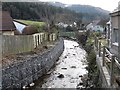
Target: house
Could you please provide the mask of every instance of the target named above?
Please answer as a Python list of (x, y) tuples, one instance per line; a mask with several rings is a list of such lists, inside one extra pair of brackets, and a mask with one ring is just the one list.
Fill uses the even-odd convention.
[(118, 7), (117, 9), (118, 10), (116, 10), (111, 13), (110, 12), (111, 20), (111, 25), (110, 38), (111, 39), (110, 42), (111, 42), (110, 45), (110, 49), (112, 53), (113, 53), (120, 58), (120, 3)]
[(60, 23), (56, 24), (57, 26), (65, 28), (69, 25), (67, 24), (62, 23), (64, 22), (58, 22)]
[(99, 25), (95, 25), (93, 29), (93, 31), (103, 32), (104, 30), (104, 28), (103, 27)]
[(94, 20), (94, 21), (87, 25), (86, 28), (87, 30), (94, 31), (103, 32), (104, 30), (102, 26), (97, 24), (101, 21), (99, 20)]
[(19, 21), (14, 19), (13, 22), (16, 27), (17, 31), (18, 30), (21, 34), (23, 30), (27, 25), (28, 27), (28, 25), (21, 22), (19, 22)]
[(14, 26), (13, 20), (9, 13), (10, 12), (4, 11), (0, 11), (0, 16), (1, 14), (0, 20), (1, 24), (0, 31), (0, 35), (14, 35), (14, 31), (16, 30), (15, 24)]

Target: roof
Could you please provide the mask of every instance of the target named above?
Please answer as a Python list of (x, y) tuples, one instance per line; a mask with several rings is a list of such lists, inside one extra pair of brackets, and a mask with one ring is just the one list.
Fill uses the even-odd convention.
[(93, 21), (86, 26), (93, 26), (97, 25), (100, 21), (101, 20), (95, 20)]
[(10, 12), (4, 11), (0, 11), (0, 16), (1, 14), (2, 18), (0, 18), (0, 22), (2, 23), (2, 27), (1, 25), (0, 30), (4, 31), (8, 31), (11, 30), (9, 31), (13, 30), (11, 31), (16, 30), (16, 28), (13, 22), (13, 20), (9, 13)]
[(92, 22), (94, 26), (98, 24), (99, 24), (100, 20), (95, 20)]
[(111, 24), (111, 23), (110, 19), (106, 24)]
[(13, 21), (19, 23), (23, 25), (28, 26), (28, 24), (26, 24), (15, 19), (13, 19)]

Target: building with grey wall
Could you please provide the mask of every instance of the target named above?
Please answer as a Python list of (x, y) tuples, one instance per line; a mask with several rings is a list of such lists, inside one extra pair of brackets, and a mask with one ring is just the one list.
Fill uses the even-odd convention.
[(111, 36), (110, 34), (111, 39), (110, 42), (111, 40), (110, 47), (112, 49), (110, 49), (112, 53), (113, 53), (117, 56), (119, 56), (120, 54), (120, 4), (119, 4), (117, 9), (111, 13), (110, 12), (111, 20), (111, 33), (110, 31)]

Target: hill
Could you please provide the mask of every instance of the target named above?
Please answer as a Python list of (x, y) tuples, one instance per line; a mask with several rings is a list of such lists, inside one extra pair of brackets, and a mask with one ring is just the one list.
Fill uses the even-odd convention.
[(77, 13), (74, 11), (69, 10), (64, 8), (58, 7), (53, 6), (43, 2), (6, 2), (2, 3), (2, 9), (7, 11), (10, 12), (11, 16), (15, 19), (30, 20), (38, 21), (49, 22), (49, 23), (52, 22), (52, 23), (57, 22), (72, 23), (75, 21), (82, 19), (82, 15), (81, 13)]
[(83, 5), (77, 4), (69, 5), (58, 2), (48, 2), (49, 4), (55, 6), (69, 9), (70, 10), (74, 11), (78, 13), (81, 13), (83, 16), (83, 21), (92, 21), (97, 19), (102, 20), (108, 20), (109, 18), (109, 11), (105, 10), (101, 8), (88, 5)]

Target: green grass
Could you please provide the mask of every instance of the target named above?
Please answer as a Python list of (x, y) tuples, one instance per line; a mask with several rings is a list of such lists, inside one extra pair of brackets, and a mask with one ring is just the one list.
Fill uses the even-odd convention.
[(107, 40), (105, 39), (100, 39), (101, 43), (105, 46), (107, 45)]
[(60, 36), (66, 36), (71, 37), (75, 37), (75, 32), (60, 32)]
[(88, 44), (90, 45), (94, 43), (94, 39), (92, 38), (88, 38), (87, 43)]
[(45, 25), (45, 22), (34, 21), (28, 20), (16, 20), (23, 23), (24, 23), (28, 25), (36, 25), (40, 26)]

